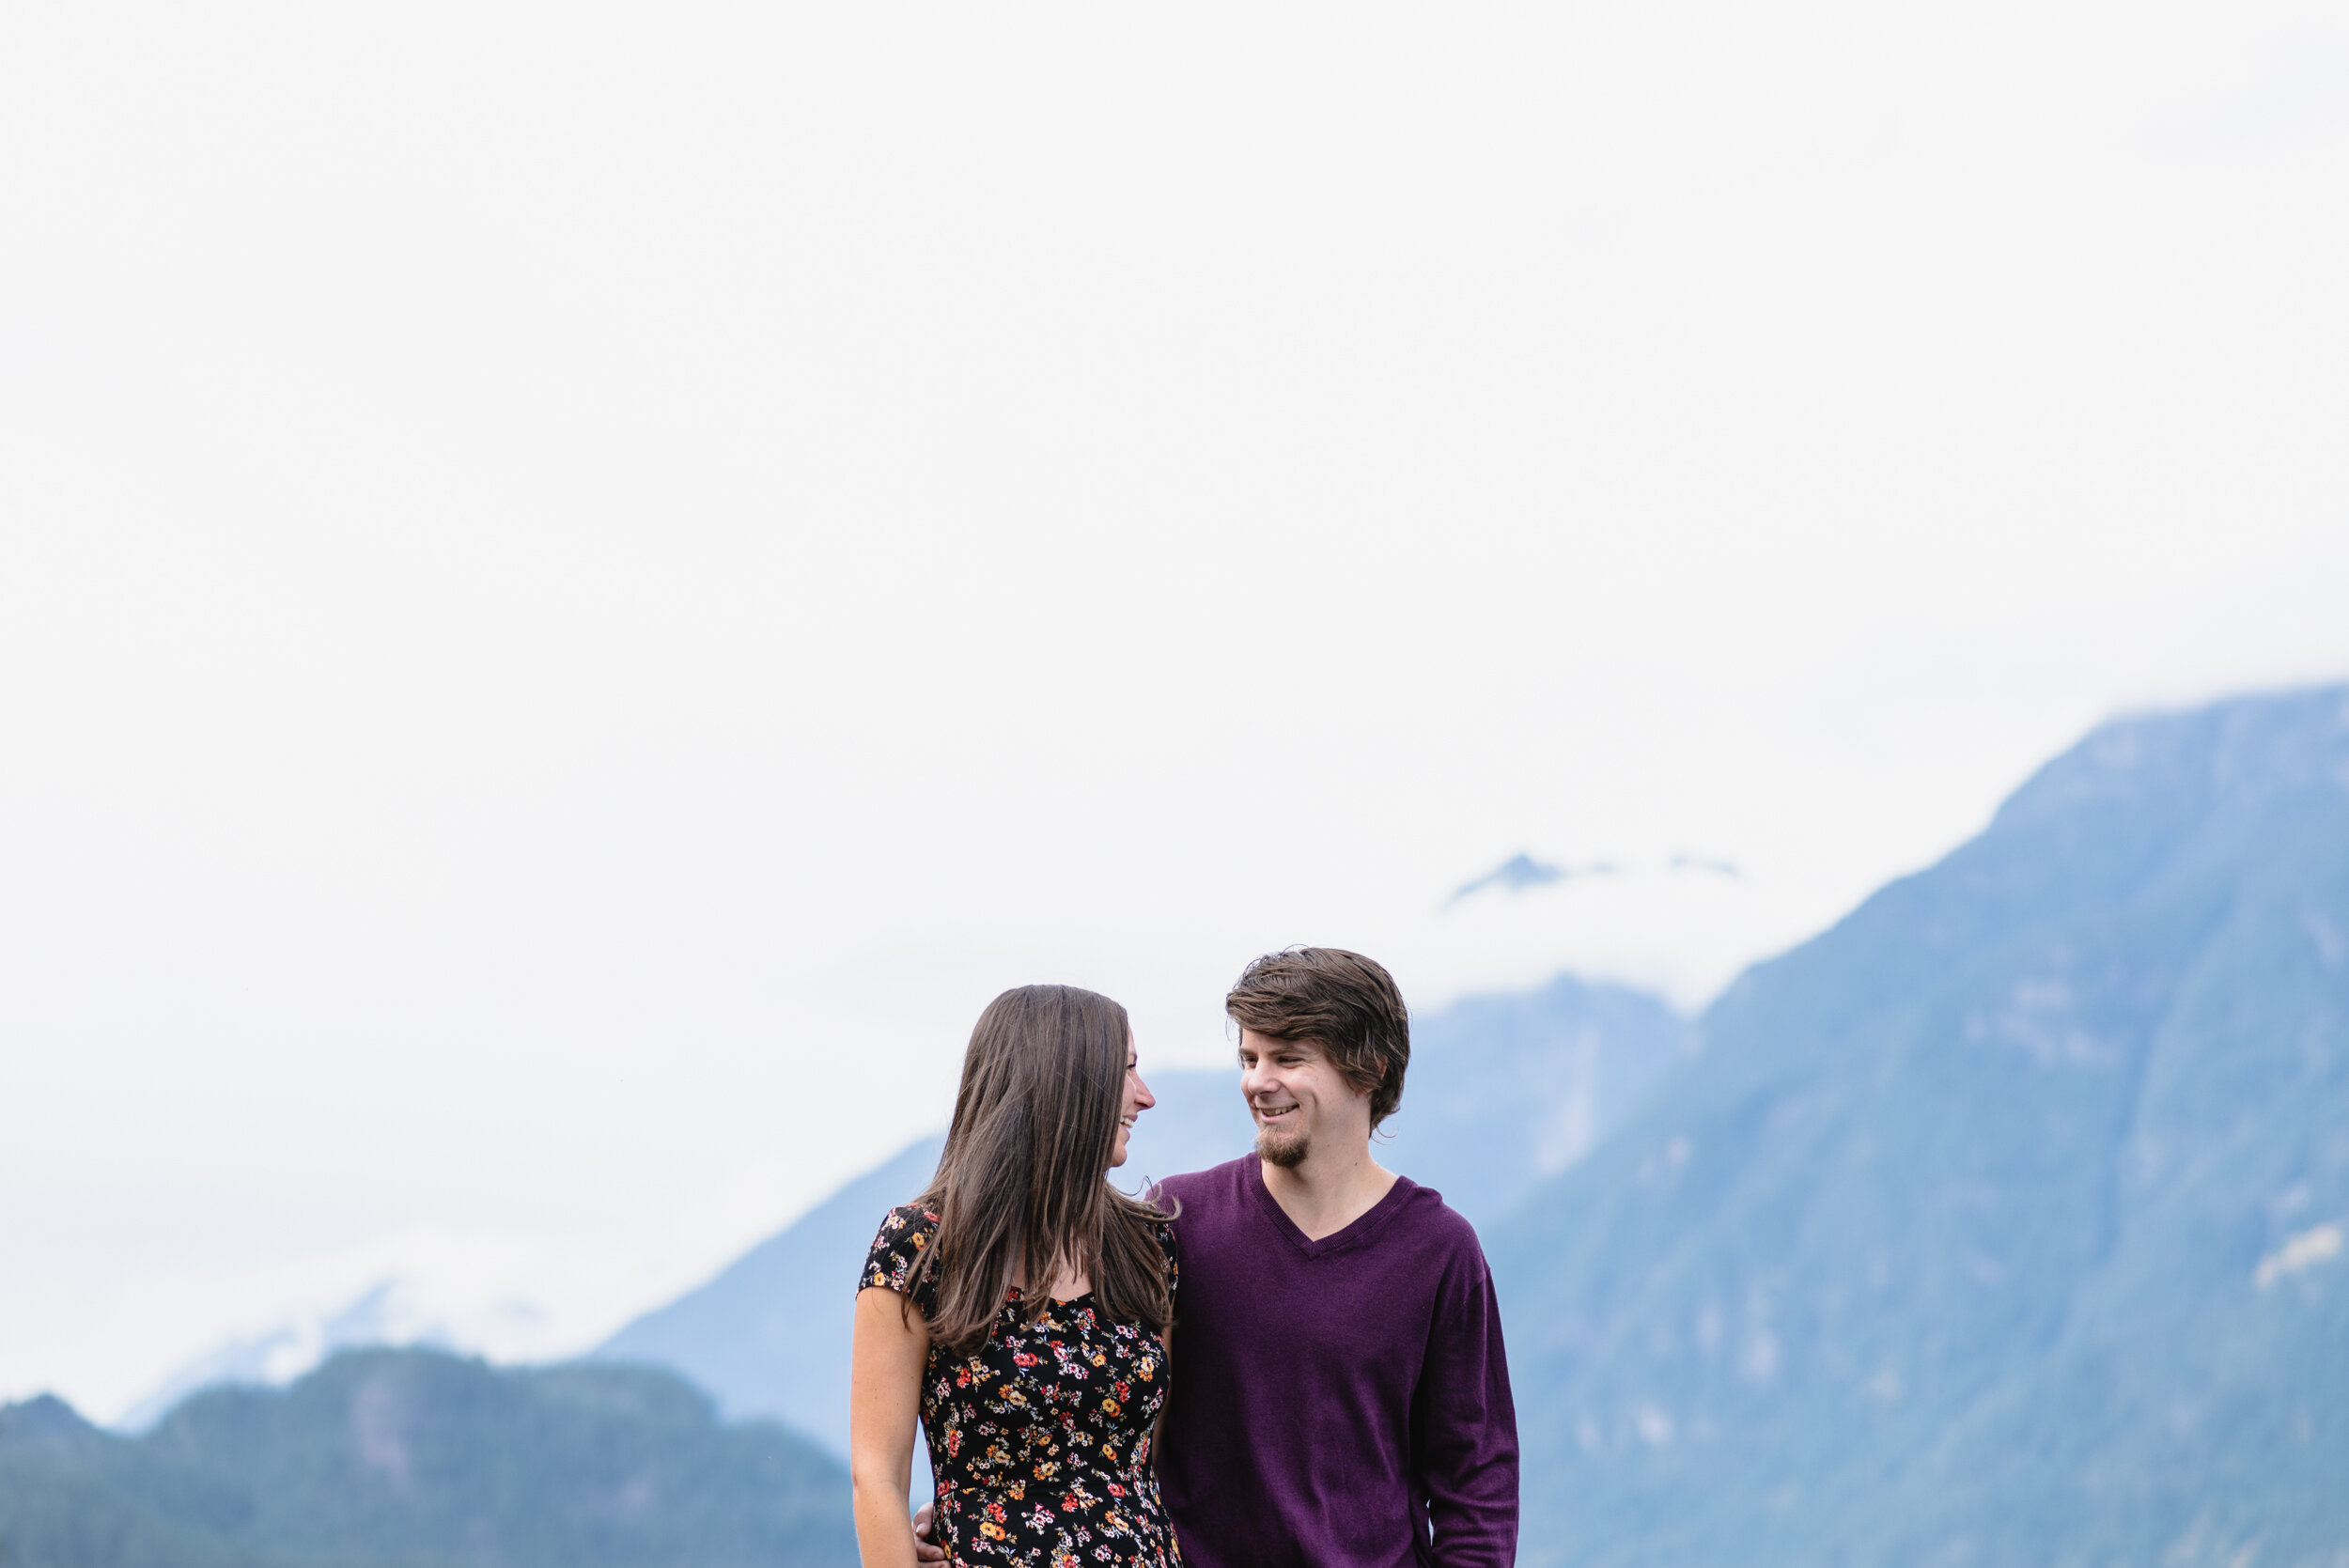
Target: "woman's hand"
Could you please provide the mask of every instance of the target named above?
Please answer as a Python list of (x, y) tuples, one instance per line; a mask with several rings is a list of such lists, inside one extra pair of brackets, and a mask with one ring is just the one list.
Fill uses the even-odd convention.
[(926, 1321), (899, 1293), (879, 1287), (861, 1289), (856, 1299), (852, 1345), (850, 1432), (849, 1440), (855, 1523), (863, 1568), (917, 1568), (916, 1542), (906, 1506), (910, 1481), (912, 1443), (919, 1418), (921, 1382), (926, 1366), (929, 1337)]
[(926, 1504), (913, 1514), (912, 1527), (916, 1541), (918, 1561), (924, 1565), (946, 1562), (947, 1559), (945, 1548), (936, 1539), (934, 1504)]

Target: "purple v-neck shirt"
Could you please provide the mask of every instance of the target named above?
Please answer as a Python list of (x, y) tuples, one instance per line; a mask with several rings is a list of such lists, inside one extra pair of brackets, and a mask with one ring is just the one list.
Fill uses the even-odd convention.
[(1310, 1241), (1268, 1193), (1253, 1155), (1163, 1183), (1181, 1209), (1174, 1222), (1181, 1268), (1170, 1399), (1159, 1465), (1162, 1495), (1188, 1568), (1391, 1568), (1418, 1563), (1502, 1568), (1514, 1561), (1518, 1520), (1518, 1450), (1497, 1298), (1474, 1230), (1433, 1191), (1400, 1176), (1385, 1198), (1347, 1228)]

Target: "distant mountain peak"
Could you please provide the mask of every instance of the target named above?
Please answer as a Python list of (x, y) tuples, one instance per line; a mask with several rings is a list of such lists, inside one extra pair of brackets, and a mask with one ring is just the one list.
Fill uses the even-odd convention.
[(1463, 884), (1449, 896), (1444, 907), (1448, 908), (1478, 893), (1496, 889), (1514, 893), (1579, 877), (1615, 875), (1620, 868), (1610, 862), (1595, 862), (1572, 867), (1537, 861), (1529, 853), (1519, 852), (1486, 873)]
[(2349, 683), (2236, 697), (2200, 707), (2136, 713), (2110, 720), (2042, 767), (1999, 807), (1994, 825), (2007, 828), (2079, 814), (2148, 809), (2165, 811), (2179, 820), (2210, 812), (2267, 812), (2290, 798), (2331, 797), (2349, 788)]
[(54, 1394), (42, 1393), (15, 1405), (0, 1406), (0, 1435), (11, 1439), (70, 1440), (93, 1434), (96, 1430), (67, 1404)]

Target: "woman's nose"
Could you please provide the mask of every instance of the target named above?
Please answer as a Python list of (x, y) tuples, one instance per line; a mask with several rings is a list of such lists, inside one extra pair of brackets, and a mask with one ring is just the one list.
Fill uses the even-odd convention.
[(1155, 1105), (1155, 1097), (1137, 1072), (1133, 1077), (1133, 1083), (1136, 1094), (1135, 1104), (1137, 1110), (1147, 1110)]

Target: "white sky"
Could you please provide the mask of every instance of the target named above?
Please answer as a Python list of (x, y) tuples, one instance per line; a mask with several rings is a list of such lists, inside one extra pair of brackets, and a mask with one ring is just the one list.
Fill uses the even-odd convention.
[[(970, 1018), (1003, 985), (1068, 978), (1126, 999), (1155, 1063), (1217, 1060), (1221, 988), (1252, 953), (1296, 939), (1347, 943), (1386, 957), (1419, 1007), (1568, 967), (1659, 986), (1686, 1004), (1964, 838), (2037, 762), (2114, 710), (2349, 670), (2349, 8), (2294, 4), (1643, 5), (1522, 8), (530, 8), (12, 5), (0, 12), (0, 1394), (52, 1388), (104, 1417), (194, 1351), (401, 1269), (463, 1308), (522, 1296), (547, 1313), (522, 1355), (573, 1349), (694, 1280), (944, 1110)], [(1450, 889), (1517, 850), (1626, 872), (1438, 913)], [(1662, 869), (1679, 852), (1734, 860), (1742, 881)]]

